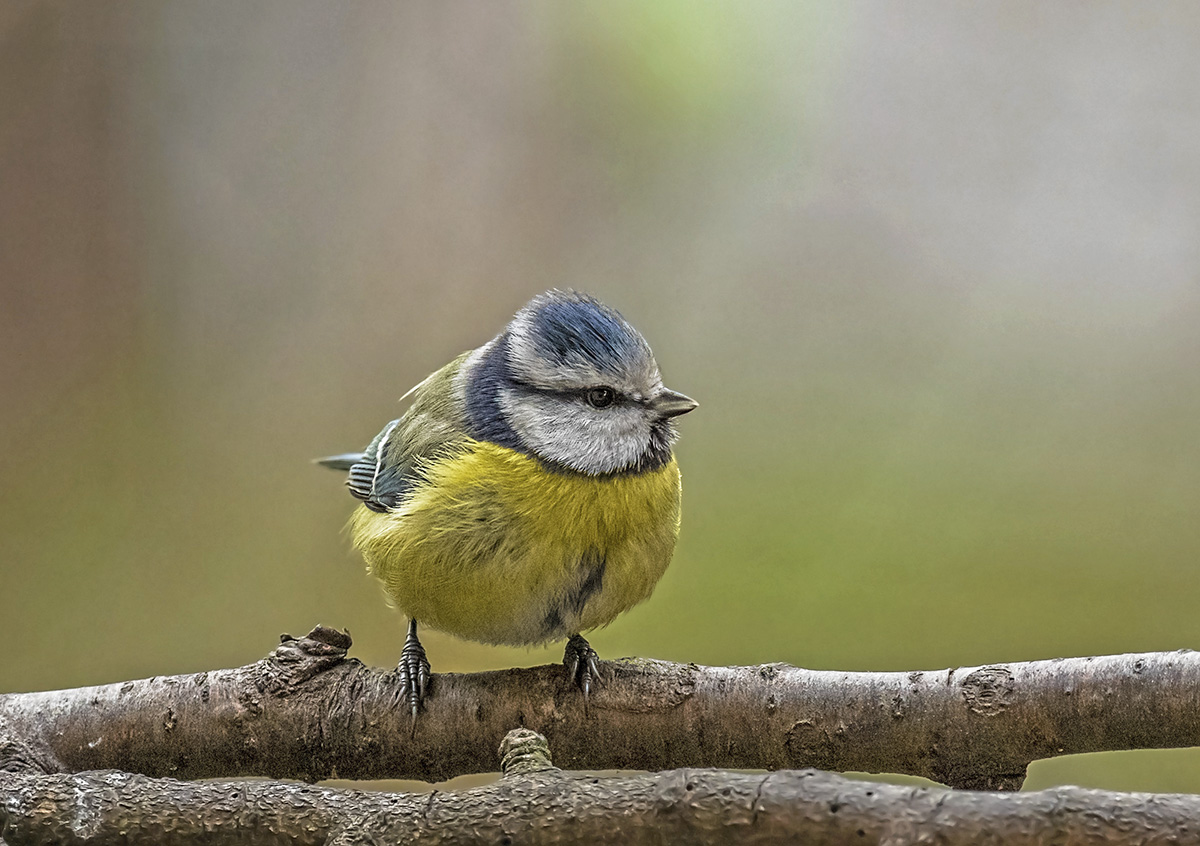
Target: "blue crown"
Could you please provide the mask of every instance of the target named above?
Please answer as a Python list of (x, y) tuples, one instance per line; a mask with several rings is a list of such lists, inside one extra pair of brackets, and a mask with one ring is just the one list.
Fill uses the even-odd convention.
[(552, 291), (534, 312), (531, 335), (539, 354), (550, 363), (561, 365), (581, 355), (599, 368), (614, 373), (622, 372), (622, 363), (646, 355), (645, 341), (616, 311), (585, 295)]

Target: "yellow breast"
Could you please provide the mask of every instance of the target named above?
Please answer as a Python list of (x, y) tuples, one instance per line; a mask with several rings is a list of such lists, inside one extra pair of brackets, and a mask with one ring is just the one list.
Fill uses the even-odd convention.
[(381, 579), (398, 608), (421, 623), (474, 641), (522, 645), (560, 639), (604, 624), (648, 597), (670, 561), (679, 527), (680, 477), (675, 460), (654, 471), (603, 478), (549, 471), (536, 459), (488, 442), (468, 441), (463, 447), (422, 467), (425, 481), (413, 487), (396, 511), (381, 514), (360, 506), (351, 520), (352, 537), (374, 575)]

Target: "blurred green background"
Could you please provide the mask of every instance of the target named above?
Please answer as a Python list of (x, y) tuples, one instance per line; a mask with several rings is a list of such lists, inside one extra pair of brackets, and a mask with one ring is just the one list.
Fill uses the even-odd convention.
[[(652, 599), (591, 638), (602, 656), (639, 655), (712, 664), (784, 661), (812, 668), (906, 670), (1200, 645), (1200, 72), (1200, 7), (1183, 3), (582, 3), (50, 2), (10, 0), (0, 7), (0, 609), (6, 634), (0, 691), (70, 687), (243, 664), (318, 622), (351, 629), (358, 658), (382, 667), (398, 660), (404, 621), (386, 606), (343, 532), (354, 501), (312, 457), (362, 447), (399, 409), (396, 399), (435, 367), (490, 338), (529, 296), (552, 286), (584, 288), (618, 308), (651, 340), (668, 383), (703, 403), (681, 422), (685, 525), (674, 563)], [(1035, 765), (1029, 787), (1068, 782), (1124, 789), (1200, 791), (1200, 753), (1188, 750), (1085, 756)], [(436, 672), (558, 661), (562, 651), (479, 647), (430, 632), (424, 639)]]

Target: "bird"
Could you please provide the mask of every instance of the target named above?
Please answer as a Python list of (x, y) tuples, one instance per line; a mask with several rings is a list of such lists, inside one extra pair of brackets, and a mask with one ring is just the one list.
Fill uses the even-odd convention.
[(468, 640), (495, 645), (537, 645), (566, 639), (563, 661), (570, 679), (582, 692), (585, 712), (591, 690), (601, 682), (597, 654), (583, 636), (648, 598), (672, 559), (680, 524), (681, 479), (673, 448), (678, 436), (674, 418), (696, 409), (697, 401), (665, 387), (649, 343), (618, 312), (587, 293), (554, 289), (533, 297), (492, 340), (453, 359), (406, 393), (412, 402), (400, 417), (388, 423), (361, 453), (347, 453), (316, 460), (327, 467), (347, 472), (348, 492), (361, 502), (350, 517), (351, 540), (409, 625), (397, 672), (414, 725), (431, 686), (431, 667), (418, 636), (418, 624)]

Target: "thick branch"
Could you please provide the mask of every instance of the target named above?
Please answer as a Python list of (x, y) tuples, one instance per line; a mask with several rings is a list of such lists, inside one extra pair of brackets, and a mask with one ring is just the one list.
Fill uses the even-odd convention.
[(586, 843), (654, 844), (684, 842), (747, 844), (802, 842), (808, 844), (881, 843), (985, 844), (1133, 844), (1195, 841), (1200, 797), (1187, 795), (1120, 794), (1064, 787), (1028, 794), (979, 793), (873, 784), (815, 771), (784, 771), (763, 775), (687, 769), (621, 778), (597, 778), (544, 769), (509, 773), (498, 783), (469, 791), (414, 795), (332, 790), (281, 782), (184, 782), (109, 771), (55, 776), (1, 774), (0, 830), (11, 844), (98, 844), (140, 842), (188, 844), (236, 844), (499, 843), (545, 844)]
[(320, 627), (304, 639), (286, 639), (268, 658), (241, 668), (64, 691), (0, 696), (0, 726), (45, 772), (120, 769), (158, 777), (205, 778), (257, 775), (318, 780), (332, 777), (445, 779), (459, 774), (495, 770), (494, 748), (512, 725), (524, 725), (547, 735), (560, 763), (572, 769), (669, 769), (684, 766), (775, 769), (804, 768), (910, 773), (960, 787), (1014, 789), (1032, 760), (1068, 753), (1200, 745), (1200, 656), (1190, 651), (1058, 660), (910, 673), (851, 673), (803, 670), (784, 665), (722, 668), (628, 659), (601, 663), (607, 681), (592, 697), (589, 716), (560, 665), (465, 675), (437, 674), (412, 738), (395, 673), (371, 670), (345, 655), (349, 636)]

